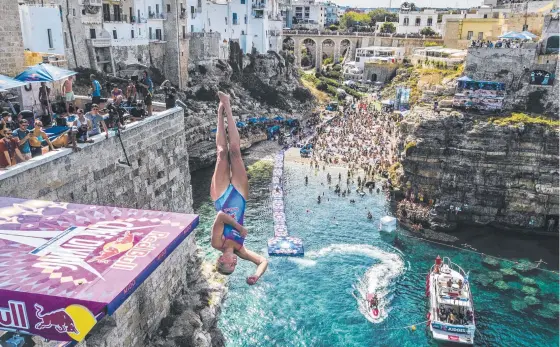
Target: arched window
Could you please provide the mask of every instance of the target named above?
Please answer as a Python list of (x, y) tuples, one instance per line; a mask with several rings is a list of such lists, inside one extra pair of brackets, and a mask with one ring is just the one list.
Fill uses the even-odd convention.
[(553, 36), (551, 36), (547, 39), (546, 48), (546, 52), (547, 54), (551, 54), (558, 53), (559, 51), (559, 39), (560, 37), (557, 35)]

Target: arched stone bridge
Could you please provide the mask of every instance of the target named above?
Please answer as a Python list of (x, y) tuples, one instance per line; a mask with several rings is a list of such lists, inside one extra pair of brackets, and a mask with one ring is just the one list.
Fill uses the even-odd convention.
[(356, 48), (372, 46), (397, 47), (406, 47), (405, 55), (411, 54), (414, 48), (420, 47), (424, 47), (424, 42), (428, 41), (433, 42), (438, 45), (443, 45), (443, 40), (439, 38), (409, 37), (411, 36), (400, 37), (380, 34), (367, 33), (365, 34), (358, 33), (348, 34), (317, 32), (312, 32), (293, 30), (284, 30), (283, 35), (283, 43), (293, 42), (294, 52), (297, 67), (301, 65), (301, 51), (304, 46), (315, 46), (315, 69), (320, 70), (322, 63), (323, 52), (329, 47), (329, 51), (334, 50), (334, 60), (336, 61), (341, 57), (349, 50), (349, 58), (351, 59), (355, 57)]

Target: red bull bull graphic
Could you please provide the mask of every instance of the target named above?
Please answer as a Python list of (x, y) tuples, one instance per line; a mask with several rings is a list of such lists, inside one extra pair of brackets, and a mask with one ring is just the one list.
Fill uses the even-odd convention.
[(51, 202), (47, 201), (0, 198), (0, 247), (2, 254), (0, 261), (0, 330), (13, 331), (41, 336), (50, 340), (61, 341), (81, 341), (104, 314), (112, 314), (129, 295), (161, 264), (198, 224), (198, 216), (156, 211), (152, 211)]

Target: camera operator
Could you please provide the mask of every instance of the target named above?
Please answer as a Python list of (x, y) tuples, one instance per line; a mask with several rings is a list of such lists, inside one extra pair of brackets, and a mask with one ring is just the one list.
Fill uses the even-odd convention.
[(106, 109), (109, 114), (109, 118), (108, 122), (109, 124), (109, 128), (113, 128), (118, 126), (120, 129), (124, 129), (125, 122), (125, 118), (126, 110), (122, 106), (122, 96), (118, 96), (116, 102), (111, 104), (107, 105)]
[(166, 109), (168, 109), (172, 108), (176, 106), (177, 92), (175, 88), (171, 86), (168, 80), (166, 80), (161, 84), (160, 89), (164, 90), (165, 96)]

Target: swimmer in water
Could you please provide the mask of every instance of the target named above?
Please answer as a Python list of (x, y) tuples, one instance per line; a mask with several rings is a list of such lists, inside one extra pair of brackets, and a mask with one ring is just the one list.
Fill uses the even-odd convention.
[(368, 211), (367, 218), (369, 220), (371, 220), (373, 216), (372, 215), (370, 211)]
[[(216, 268), (219, 273), (226, 275), (233, 273), (237, 264), (237, 257), (250, 261), (257, 265), (255, 273), (247, 278), (247, 283), (251, 285), (255, 284), (267, 269), (268, 263), (266, 258), (246, 248), (243, 244), (248, 231), (242, 224), (246, 206), (246, 202), (249, 191), (247, 175), (241, 154), (239, 134), (232, 114), (229, 95), (219, 91), (218, 95), (220, 100), (216, 135), (217, 159), (214, 174), (211, 181), (210, 194), (218, 212), (212, 228), (211, 241), (211, 246), (223, 253), (217, 260)], [(229, 151), (223, 116), (224, 111), (228, 120)]]
[(320, 194), (317, 198), (317, 203), (320, 204), (321, 202), (321, 198)]

